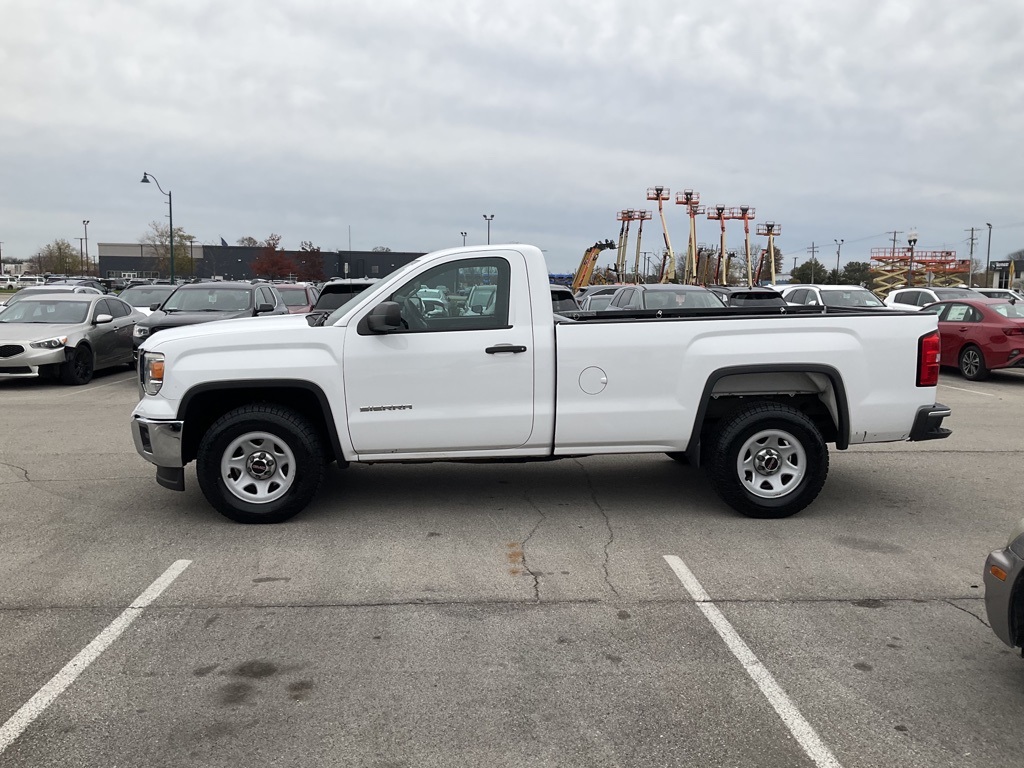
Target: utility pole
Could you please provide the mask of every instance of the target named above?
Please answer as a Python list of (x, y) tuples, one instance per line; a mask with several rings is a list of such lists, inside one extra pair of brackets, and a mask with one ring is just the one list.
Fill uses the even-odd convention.
[(964, 230), (970, 232), (969, 247), (969, 274), (968, 287), (973, 287), (973, 259), (974, 247), (976, 238), (974, 232), (979, 228), (972, 227), (968, 230)]
[(811, 281), (812, 285), (815, 282), (814, 277), (814, 272), (816, 259), (816, 255), (818, 248), (812, 240), (812, 245), (807, 249), (811, 254), (810, 260), (811, 270)]
[(892, 255), (893, 267), (895, 267), (896, 254), (896, 250), (897, 236), (903, 232), (901, 231), (891, 231), (886, 234), (891, 234), (893, 238)]
[(841, 249), (844, 239), (834, 239), (834, 241), (837, 245), (837, 260), (836, 275), (835, 284), (839, 285), (840, 263), (840, 255)]
[(988, 287), (991, 285), (991, 281), (989, 273), (990, 266), (991, 239), (993, 226), (990, 222), (985, 224), (988, 229), (988, 241), (986, 255), (986, 264), (984, 282), (984, 287)]

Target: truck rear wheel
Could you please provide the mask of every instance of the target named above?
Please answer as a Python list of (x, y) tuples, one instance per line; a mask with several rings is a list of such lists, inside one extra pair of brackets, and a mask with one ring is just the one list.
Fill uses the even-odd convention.
[(304, 509), (316, 494), (324, 473), (324, 455), (318, 434), (308, 420), (291, 409), (268, 404), (252, 404), (231, 411), (213, 423), (200, 442), (196, 464), (199, 484), (207, 500), (226, 517), (240, 523), (278, 523), (289, 519)]
[(764, 519), (789, 517), (807, 506), (819, 495), (827, 476), (829, 459), (827, 447), (821, 434), (811, 419), (796, 409), (773, 402), (760, 402), (745, 408), (719, 425), (706, 466), (715, 490), (724, 501), (745, 516)]

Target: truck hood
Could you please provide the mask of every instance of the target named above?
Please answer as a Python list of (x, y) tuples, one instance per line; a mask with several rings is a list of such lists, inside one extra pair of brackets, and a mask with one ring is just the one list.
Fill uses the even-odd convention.
[(309, 328), (305, 315), (289, 315), (273, 315), (226, 320), (187, 325), (166, 329), (150, 337), (143, 343), (142, 348), (148, 350), (154, 350), (166, 342), (182, 339), (190, 339), (228, 335), (250, 335), (284, 329)]
[(148, 318), (139, 324), (145, 327), (154, 327), (163, 329), (222, 320), (252, 317), (252, 309), (231, 311), (182, 311), (166, 312), (159, 310), (151, 313)]

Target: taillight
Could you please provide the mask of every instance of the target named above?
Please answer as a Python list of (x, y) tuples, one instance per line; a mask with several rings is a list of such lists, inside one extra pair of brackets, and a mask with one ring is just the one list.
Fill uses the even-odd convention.
[(1003, 333), (1007, 336), (1024, 335), (1024, 326), (1013, 326), (1009, 327), (1003, 328)]
[(917, 387), (932, 387), (937, 386), (939, 377), (940, 349), (940, 339), (938, 331), (933, 331), (919, 338), (917, 378)]

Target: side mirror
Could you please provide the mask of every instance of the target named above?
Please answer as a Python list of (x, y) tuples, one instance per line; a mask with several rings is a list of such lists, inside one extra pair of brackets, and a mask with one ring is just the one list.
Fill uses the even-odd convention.
[(271, 312), (274, 310), (274, 306), (268, 303), (262, 303), (257, 305), (256, 310), (256, 314), (262, 314)]
[(374, 307), (367, 317), (367, 326), (372, 333), (385, 333), (402, 328), (401, 308), (397, 302), (386, 301)]
[(113, 316), (109, 314), (100, 314), (95, 317), (94, 324), (98, 325), (111, 323), (113, 320)]
[(151, 312), (152, 311), (157, 311), (160, 309), (161, 303), (157, 303), (151, 304), (149, 308)]

